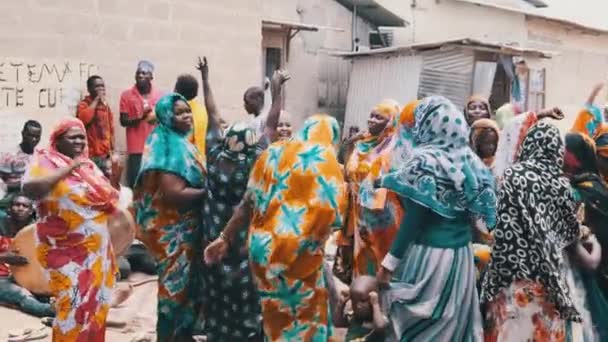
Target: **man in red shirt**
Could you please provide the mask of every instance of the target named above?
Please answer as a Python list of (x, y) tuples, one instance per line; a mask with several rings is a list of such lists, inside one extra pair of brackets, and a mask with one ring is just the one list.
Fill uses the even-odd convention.
[(110, 158), (114, 148), (114, 128), (113, 115), (111, 110), (107, 103), (106, 97), (105, 84), (103, 80), (100, 76), (95, 75), (88, 77), (87, 84), (87, 88), (89, 95), (82, 100), (78, 105), (77, 110), (77, 116), (83, 123), (86, 129), (89, 153), (90, 158), (94, 161), (99, 168), (105, 167), (106, 163)]
[(132, 188), (134, 184), (140, 168), (142, 154), (145, 142), (149, 134), (155, 126), (155, 119), (154, 108), (157, 102), (163, 94), (152, 85), (154, 67), (152, 63), (144, 60), (139, 62), (135, 76), (135, 85), (121, 94), (120, 103), (120, 122), (123, 127), (126, 127), (127, 149), (128, 158), (127, 163), (127, 180), (128, 186)]

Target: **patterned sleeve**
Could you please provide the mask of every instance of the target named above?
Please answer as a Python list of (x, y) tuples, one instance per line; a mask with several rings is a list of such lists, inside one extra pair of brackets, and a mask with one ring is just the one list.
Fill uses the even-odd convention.
[(579, 239), (580, 233), (580, 222), (577, 215), (578, 211), (577, 204), (575, 197), (575, 194), (570, 187), (566, 193), (566, 204), (562, 207), (563, 215), (563, 221), (565, 224), (565, 229), (563, 239), (565, 245), (562, 247), (565, 247), (575, 242)]

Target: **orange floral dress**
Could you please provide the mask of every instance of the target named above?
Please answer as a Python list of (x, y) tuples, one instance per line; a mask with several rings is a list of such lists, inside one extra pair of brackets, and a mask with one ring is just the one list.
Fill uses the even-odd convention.
[(573, 322), (562, 319), (554, 304), (546, 300), (545, 288), (539, 283), (528, 281), (515, 281), (508, 289), (504, 289), (492, 302), (488, 303), (486, 308), (484, 333), (486, 342), (509, 341), (561, 342), (578, 340), (573, 337), (578, 335)]
[[(102, 173), (90, 160), (86, 160), (85, 164), (54, 186), (51, 192), (38, 203), (39, 222), (36, 228), (36, 239), (38, 259), (48, 280), (52, 296), (56, 298), (55, 307), (56, 315), (53, 326), (53, 341), (85, 341), (90, 342), (105, 341), (105, 324), (117, 269), (107, 227), (107, 219), (115, 210), (118, 198), (118, 194), (111, 186)], [(46, 176), (57, 169), (67, 166), (71, 163), (71, 159), (51, 149), (39, 151), (32, 161), (24, 178), (24, 182)]]
[(298, 140), (274, 143), (259, 157), (250, 176), (247, 197), (253, 204), (253, 215), (249, 232), (249, 255), (252, 271), (261, 301), (264, 333), (267, 341), (327, 341), (332, 339), (332, 329), (328, 302), (329, 298), (323, 271), (324, 245), (332, 230), (341, 227), (346, 202), (343, 172), (337, 160), (335, 151), (331, 146), (338, 136), (339, 128), (335, 119), (325, 116), (314, 116), (306, 121)]

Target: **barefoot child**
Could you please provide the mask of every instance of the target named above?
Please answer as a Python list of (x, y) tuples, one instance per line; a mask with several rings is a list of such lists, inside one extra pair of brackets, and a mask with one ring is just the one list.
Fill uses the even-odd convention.
[(361, 276), (353, 280), (349, 290), (343, 292), (338, 304), (334, 309), (333, 317), (336, 327), (348, 327), (348, 329), (345, 341), (369, 342), (380, 341), (384, 341), (384, 330), (388, 324), (388, 320), (381, 310), (378, 295), (378, 286), (375, 278), (370, 276)]

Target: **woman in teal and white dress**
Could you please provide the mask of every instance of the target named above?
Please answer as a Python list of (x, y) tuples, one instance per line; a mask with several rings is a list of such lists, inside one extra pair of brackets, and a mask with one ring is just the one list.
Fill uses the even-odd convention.
[(421, 100), (416, 107), (410, 136), (413, 149), (401, 165), (396, 166), (394, 171), (384, 176), (377, 185), (391, 190), (398, 194), (406, 213), (397, 236), (377, 276), (379, 283), (389, 285), (382, 298), (383, 305), (391, 321), (391, 341), (483, 341), (482, 323), (476, 287), (476, 272), (471, 244), (473, 220), (481, 219), (491, 228), (495, 223), (495, 203), (494, 178), (491, 172), (468, 146), (469, 128), (463, 115), (447, 98), (435, 96)]

